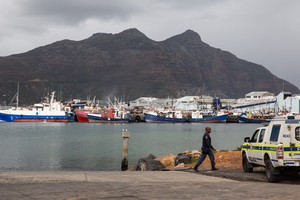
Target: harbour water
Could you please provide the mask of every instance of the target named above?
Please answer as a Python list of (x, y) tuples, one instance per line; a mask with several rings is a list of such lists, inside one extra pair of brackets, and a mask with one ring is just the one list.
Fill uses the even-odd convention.
[(127, 129), (130, 133), (129, 146), (129, 167), (133, 167), (137, 162), (139, 158), (146, 157), (150, 153), (156, 156), (160, 156), (170, 154), (176, 154), (187, 150), (200, 149), (201, 145), (201, 139), (206, 126), (212, 127), (212, 135), (213, 145), (216, 149), (225, 150), (231, 150), (235, 149), (243, 143), (244, 137), (251, 136), (255, 129), (260, 124), (167, 124), (145, 123), (113, 124), (79, 123), (0, 123), (0, 171), (13, 171), (17, 170), (30, 171), (56, 171), (77, 170), (100, 171), (115, 171), (121, 169), (122, 151), (122, 138), (121, 133), (123, 129)]

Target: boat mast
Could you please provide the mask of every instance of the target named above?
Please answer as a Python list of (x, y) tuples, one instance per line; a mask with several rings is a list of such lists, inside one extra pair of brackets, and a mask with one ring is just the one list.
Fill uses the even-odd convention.
[(50, 107), (54, 102), (54, 97), (55, 91), (53, 91), (51, 95), (50, 103)]
[(19, 97), (19, 83), (18, 81), (17, 88), (16, 101), (16, 109), (18, 109)]

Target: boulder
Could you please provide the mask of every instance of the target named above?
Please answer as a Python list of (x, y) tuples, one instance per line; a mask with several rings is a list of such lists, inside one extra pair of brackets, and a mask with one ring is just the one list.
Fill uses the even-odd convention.
[(181, 153), (179, 154), (178, 154), (175, 161), (175, 165), (177, 165), (181, 163), (187, 164), (191, 163), (191, 155), (189, 154), (185, 154)]
[(158, 160), (167, 168), (171, 168), (175, 167), (175, 161), (177, 156), (173, 154), (169, 154), (171, 155), (161, 156), (163, 157), (158, 157), (157, 160)]
[(153, 155), (151, 154), (147, 157), (143, 158), (139, 159), (139, 160), (136, 166), (135, 165), (135, 170), (138, 171), (160, 171), (165, 169), (166, 168), (159, 160), (155, 160), (156, 157)]
[(154, 154), (149, 154), (148, 157), (150, 159), (156, 159), (156, 156), (152, 155)]
[(191, 153), (192, 158), (199, 158), (201, 153), (199, 152), (201, 151), (195, 150), (194, 149)]

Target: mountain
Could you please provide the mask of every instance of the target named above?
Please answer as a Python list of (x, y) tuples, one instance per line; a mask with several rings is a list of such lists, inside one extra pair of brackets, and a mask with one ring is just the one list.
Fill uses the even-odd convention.
[(246, 93), (253, 91), (269, 91), (276, 94), (281, 91), (284, 84), (285, 90), (295, 93), (299, 93), (299, 89), (290, 83), (275, 76), (264, 67), (238, 58), (234, 55), (220, 49), (214, 48), (203, 42), (198, 34), (192, 30), (188, 30), (183, 33), (159, 42), (151, 40), (137, 29), (129, 29), (117, 34), (97, 33), (86, 39), (80, 41), (64, 40), (34, 49), (25, 53), (0, 58), (0, 102), (8, 101), (13, 97), (17, 87), (17, 82), (20, 82), (20, 103), (27, 104), (40, 101), (42, 97), (52, 90), (59, 91), (57, 94), (60, 99), (86, 98), (89, 93), (92, 97), (96, 95), (98, 99), (104, 99), (109, 96), (123, 97), (127, 100), (132, 100), (141, 96), (170, 97), (178, 97), (186, 95), (199, 95), (206, 94), (214, 96), (234, 98), (244, 97)]

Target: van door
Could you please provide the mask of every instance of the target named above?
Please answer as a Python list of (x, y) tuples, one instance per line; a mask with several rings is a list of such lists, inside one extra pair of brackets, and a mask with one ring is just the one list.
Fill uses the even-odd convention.
[(250, 144), (249, 142), (250, 147), (248, 151), (248, 158), (251, 163), (257, 163), (258, 161), (257, 156), (258, 148), (257, 141), (259, 136), (260, 130), (261, 129), (257, 129), (254, 133), (250, 140)]
[(262, 143), (266, 140), (264, 140), (265, 136), (266, 128), (262, 128), (260, 131), (259, 136), (257, 142), (257, 146), (256, 148), (257, 150), (255, 154), (257, 158), (257, 163), (261, 165), (264, 165), (264, 161), (263, 159), (264, 151), (263, 153), (264, 147), (264, 143)]

